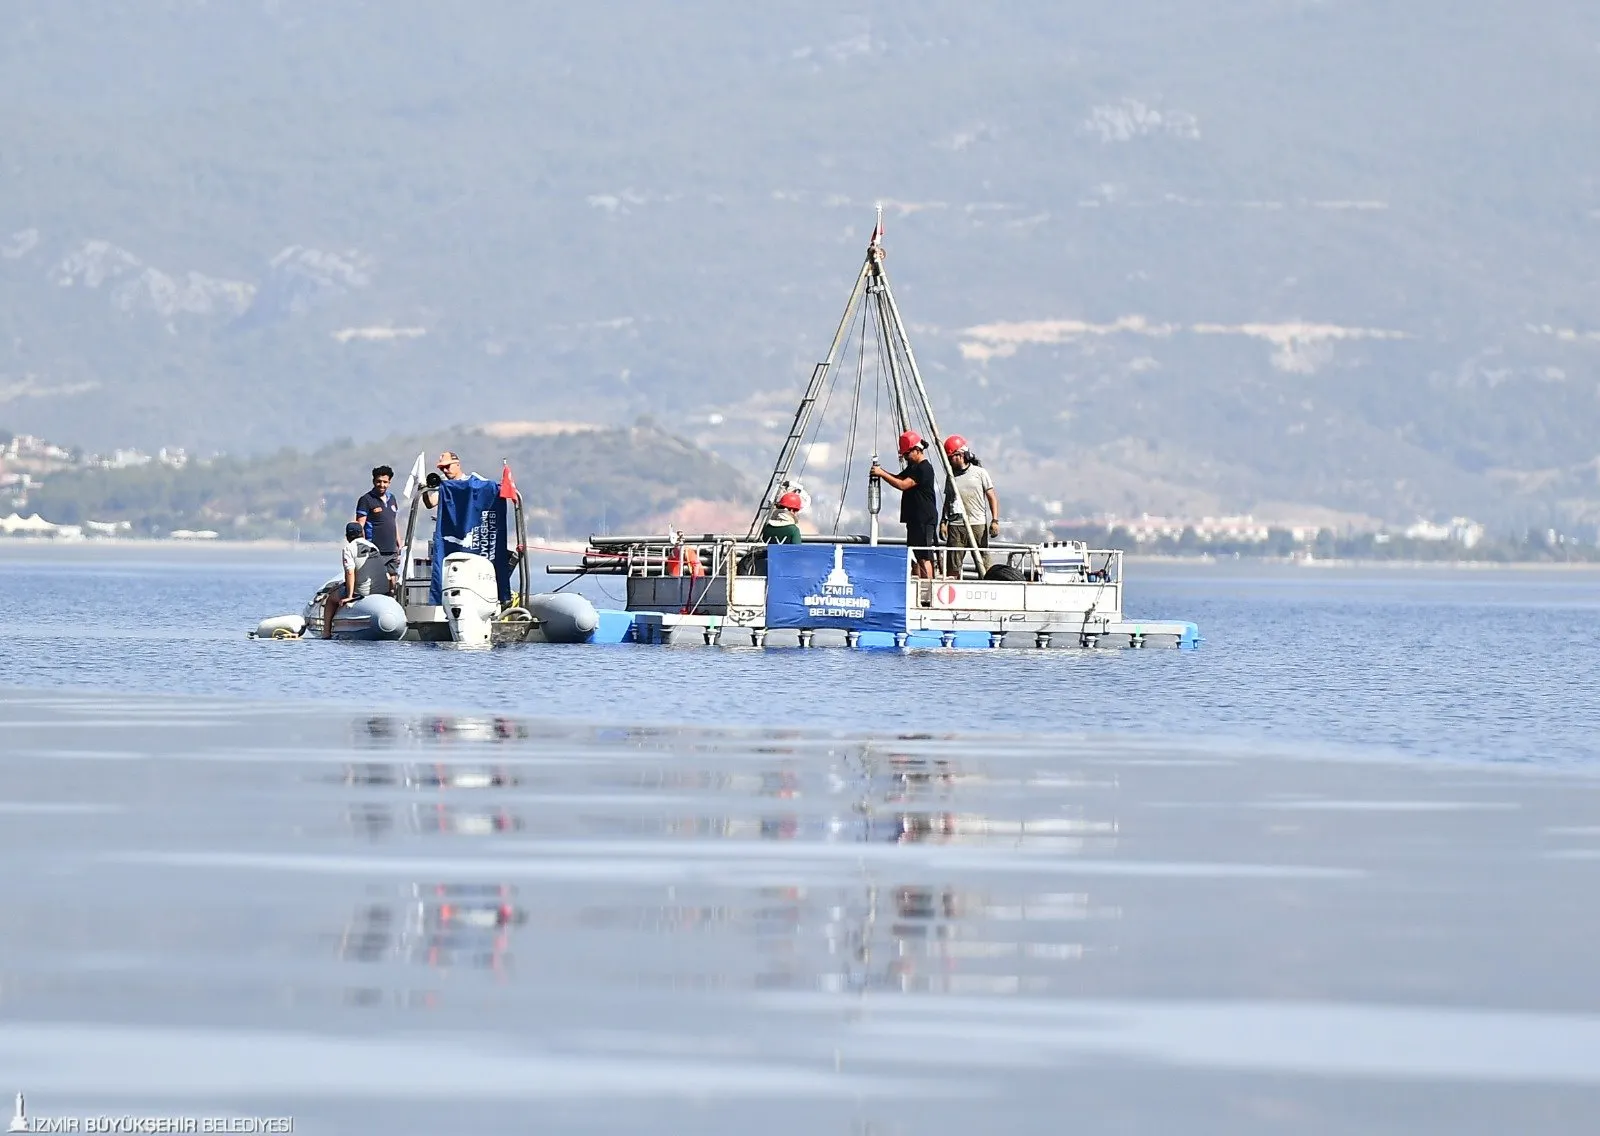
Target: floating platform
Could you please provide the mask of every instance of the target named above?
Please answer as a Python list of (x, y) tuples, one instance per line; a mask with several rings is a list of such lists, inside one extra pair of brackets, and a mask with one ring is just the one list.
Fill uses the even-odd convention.
[(635, 613), (603, 609), (593, 609), (598, 618), (594, 628), (580, 631), (562, 628), (562, 634), (553, 637), (548, 621), (536, 617), (531, 620), (498, 618), (491, 625), (491, 644), (497, 646), (530, 643), (557, 643), (572, 644), (581, 643), (618, 644), (636, 641), (633, 623)]
[(1092, 550), (1076, 542), (992, 546), (988, 551), (1001, 574), (923, 579), (911, 575), (910, 549), (896, 543), (873, 545), (845, 540), (808, 540), (801, 546), (766, 546), (734, 538), (709, 536), (670, 545), (648, 538), (595, 538), (581, 565), (549, 567), (550, 571), (621, 576), (626, 580), (628, 610), (603, 610), (593, 642), (774, 647), (1011, 649), (1195, 649), (1203, 641), (1195, 622), (1133, 619), (1122, 613), (1123, 557), (1119, 550)]
[(708, 645), (770, 647), (842, 647), (862, 649), (924, 649), (929, 648), (984, 649), (1020, 648), (1129, 649), (1161, 648), (1196, 649), (1202, 641), (1197, 624), (1184, 621), (1109, 622), (1085, 627), (1038, 627), (1022, 626), (951, 629), (936, 627), (920, 627), (902, 632), (867, 631), (855, 632), (833, 628), (769, 628), (732, 625), (717, 617), (678, 614), (607, 612), (616, 617), (633, 615), (626, 641), (654, 645)]
[[(902, 633), (878, 631), (853, 632), (834, 628), (766, 628), (734, 624), (719, 616), (600, 610), (600, 624), (590, 642), (600, 644), (790, 648), (918, 649), (1197, 649), (1202, 641), (1197, 624), (1184, 621), (1117, 621), (1083, 627), (1037, 627), (1021, 626), (955, 629), (921, 626)], [(496, 642), (524, 641), (507, 637)]]

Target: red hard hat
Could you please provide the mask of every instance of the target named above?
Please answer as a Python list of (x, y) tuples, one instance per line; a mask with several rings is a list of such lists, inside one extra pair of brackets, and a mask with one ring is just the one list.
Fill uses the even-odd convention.
[(958, 434), (954, 434), (947, 437), (944, 443), (944, 449), (947, 455), (953, 455), (968, 448), (966, 439)]
[(908, 453), (913, 449), (923, 447), (923, 441), (920, 435), (914, 430), (907, 430), (900, 435), (898, 440), (899, 452), (902, 456)]
[(778, 508), (794, 511), (802, 510), (803, 500), (798, 492), (790, 491), (780, 496), (777, 501)]

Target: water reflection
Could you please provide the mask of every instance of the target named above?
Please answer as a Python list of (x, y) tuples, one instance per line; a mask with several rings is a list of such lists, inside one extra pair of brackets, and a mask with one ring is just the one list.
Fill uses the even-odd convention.
[(339, 939), (337, 951), (340, 960), (357, 963), (395, 961), (437, 969), (488, 970), (503, 976), (510, 966), (512, 932), (527, 922), (527, 911), (515, 901), (515, 890), (507, 885), (460, 883), (412, 885), (408, 896), (396, 901), (361, 904), (348, 920)]
[(1118, 909), (1090, 907), (1086, 897), (1027, 896), (1011, 902), (953, 885), (903, 884), (885, 888), (870, 884), (857, 908), (844, 907), (825, 929), (829, 950), (837, 965), (817, 979), (814, 987), (833, 992), (890, 992), (912, 994), (1011, 994), (1045, 992), (1057, 981), (1059, 966), (1084, 960), (1090, 949), (1080, 938), (1060, 939), (1050, 934), (1049, 923), (1062, 917), (1074, 920), (1120, 918)]
[(665, 903), (586, 903), (569, 912), (541, 904), (542, 933), (559, 937), (583, 931), (611, 944), (633, 943), (636, 970), (612, 976), (650, 987), (701, 988), (950, 995), (1048, 992), (1062, 980), (1062, 969), (1116, 950), (1107, 925), (1088, 935), (1085, 923), (1109, 924), (1122, 917), (1118, 907), (1092, 903), (1087, 894), (986, 892), (953, 884), (907, 882), (885, 886), (869, 879), (856, 886), (818, 889), (799, 885), (767, 887), (736, 893), (671, 888)]
[[(1594, 860), (1562, 860), (1597, 829), (1593, 777), (1316, 759), (1219, 761), (1219, 746), (1065, 738), (770, 738), (758, 754), (743, 731), (600, 732), (568, 727), (422, 731), (372, 740), (365, 714), (249, 711), (201, 731), (106, 714), (71, 733), (30, 705), (26, 728), (2, 722), (10, 864), (0, 934), (5, 1053), (41, 1112), (165, 1100), (223, 1109), (258, 1099), (324, 1130), (503, 1131), (532, 1108), (566, 1129), (849, 1131), (848, 1110), (890, 1131), (1039, 1130), (1069, 1107), (1098, 1127), (1166, 1131), (1199, 1114), (1228, 1132), (1300, 1126), (1355, 1131), (1460, 1098), (1458, 1129), (1524, 1131), (1530, 1106), (1562, 1132), (1591, 1129), (1595, 1021), (1583, 996), (1593, 925), (1580, 902)], [(1439, 854), (1454, 848), (1492, 848), (1493, 860)]]
[[(338, 937), (337, 958), (352, 964), (401, 963), (441, 971), (484, 971), (503, 981), (511, 974), (513, 935), (529, 918), (510, 883), (459, 882), (411, 884), (399, 899), (358, 903)], [(358, 839), (375, 843), (403, 837), (456, 837), (489, 838), (521, 832), (525, 822), (518, 810), (493, 800), (451, 801), (436, 799), (406, 803), (358, 802), (344, 807), (346, 831)], [(344, 765), (338, 783), (357, 790), (395, 790), (434, 794), (464, 792), (477, 796), (517, 787), (522, 779), (504, 763), (358, 761)], [(360, 722), (355, 737), (358, 746), (401, 747), (523, 743), (535, 736), (527, 723), (503, 716), (434, 716), (417, 717), (371, 716)], [(354, 1006), (394, 1005), (409, 1008), (436, 1008), (441, 1002), (439, 992), (360, 985), (347, 991), (347, 1003)]]
[(512, 787), (520, 783), (517, 775), (506, 766), (472, 767), (440, 763), (428, 764), (367, 763), (351, 763), (344, 767), (342, 780), (345, 785), (381, 788), (431, 788), (475, 790)]
[(401, 831), (428, 835), (492, 836), (520, 831), (525, 826), (522, 818), (509, 808), (478, 808), (435, 803), (419, 804), (397, 809), (387, 804), (366, 804), (351, 806), (346, 811), (346, 826), (352, 834), (374, 841), (392, 836)]
[[(768, 934), (794, 941), (819, 922), (827, 961), (792, 950), (755, 978), (759, 987), (936, 994), (1011, 994), (1048, 989), (1060, 967), (1081, 961), (1092, 951), (1084, 936), (1062, 934), (1063, 925), (1120, 920), (1120, 908), (1091, 902), (1087, 894), (989, 892), (948, 882), (886, 882), (871, 872), (857, 887), (836, 892), (828, 904), (808, 903), (804, 889), (794, 889), (782, 919), (769, 916), (758, 924)], [(915, 753), (898, 738), (896, 748), (883, 754), (868, 745), (849, 755), (833, 775), (833, 795), (850, 798), (851, 816), (832, 815), (826, 823), (807, 825), (800, 811), (765, 816), (759, 834), (766, 840), (847, 840), (898, 845), (994, 847), (1066, 854), (1108, 854), (1114, 849), (1119, 825), (1078, 808), (1075, 815), (1005, 816), (963, 807), (1001, 787), (990, 774), (950, 757)], [(1073, 782), (1054, 774), (1052, 787), (1058, 790)], [(1058, 810), (1067, 811), (1059, 791), (1050, 798)], [(1093, 949), (1107, 952), (1115, 946), (1102, 938)], [(1030, 793), (1012, 801), (1013, 807), (1026, 808)]]
[(528, 740), (533, 734), (527, 723), (511, 717), (486, 715), (433, 715), (414, 718), (391, 716), (373, 716), (366, 718), (357, 731), (356, 738), (359, 743), (388, 746), (412, 743), (441, 744), (484, 742), (493, 743)]
[(982, 784), (983, 778), (973, 774), (962, 775), (953, 761), (944, 758), (932, 759), (905, 753), (890, 753), (881, 775), (869, 753), (863, 755), (863, 763), (869, 776), (880, 776), (884, 782), (884, 800), (889, 801), (912, 800), (933, 796), (949, 797), (959, 784), (975, 785)]
[[(659, 729), (597, 731), (615, 748), (594, 750), (584, 762), (549, 761), (572, 752), (573, 731), (494, 718), (368, 718), (364, 740), (389, 746), (488, 745), (508, 747), (495, 761), (351, 761), (339, 781), (352, 791), (407, 791), (425, 800), (356, 801), (345, 808), (347, 830), (356, 840), (402, 848), (405, 839), (470, 838), (484, 860), (461, 859), (465, 867), (531, 855), (537, 863), (580, 865), (578, 883), (523, 877), (527, 908), (508, 882), (415, 883), (404, 900), (358, 903), (339, 938), (339, 958), (351, 964), (398, 962), (438, 970), (483, 972), (513, 983), (512, 947), (529, 909), (537, 911), (542, 941), (568, 944), (566, 980), (614, 979), (654, 988), (890, 992), (912, 995), (1018, 994), (1051, 989), (1069, 968), (1115, 947), (1108, 933), (1122, 911), (1087, 894), (1033, 891), (1018, 879), (981, 886), (940, 868), (937, 849), (996, 850), (1049, 857), (1112, 853), (1119, 824), (1097, 811), (1089, 792), (1109, 787), (1050, 767), (1038, 776), (994, 773), (994, 760), (948, 753), (948, 738), (813, 744)], [(783, 881), (740, 882), (715, 866), (741, 864), (740, 844), (792, 843), (794, 857), (758, 859)], [(936, 854), (905, 863), (809, 856), (809, 848), (852, 844), (923, 848)], [(365, 986), (355, 1004), (438, 1005), (438, 998)], [(635, 862), (684, 879), (667, 887), (622, 882)], [(518, 774), (530, 757), (541, 769), (534, 785)]]

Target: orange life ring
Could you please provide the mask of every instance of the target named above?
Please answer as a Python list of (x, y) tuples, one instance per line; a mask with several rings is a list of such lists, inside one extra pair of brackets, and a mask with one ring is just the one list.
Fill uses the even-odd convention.
[(667, 554), (665, 565), (665, 571), (667, 576), (703, 576), (704, 572), (696, 549), (675, 545), (670, 548)]

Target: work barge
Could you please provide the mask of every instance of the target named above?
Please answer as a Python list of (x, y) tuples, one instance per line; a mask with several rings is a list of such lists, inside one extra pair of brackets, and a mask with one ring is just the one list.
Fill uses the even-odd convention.
[[(918, 579), (910, 575), (910, 551), (903, 542), (882, 541), (878, 547), (901, 552), (906, 562), (903, 603), (906, 624), (902, 630), (854, 629), (821, 618), (809, 625), (773, 625), (766, 617), (768, 578), (759, 562), (771, 545), (708, 534), (671, 543), (645, 536), (595, 537), (579, 565), (549, 565), (549, 572), (625, 577), (627, 621), (613, 632), (625, 641), (654, 644), (691, 643), (762, 646), (1115, 648), (1196, 647), (1200, 639), (1197, 626), (1184, 621), (1126, 619), (1123, 614), (1123, 553), (1119, 550), (1093, 550), (1080, 543), (990, 544), (990, 555), (1017, 573), (1018, 579), (985, 579), (969, 569), (961, 578)], [(807, 536), (804, 546), (842, 550), (866, 544), (866, 539)]]
[[(964, 515), (946, 518), (959, 542), (922, 550), (880, 533), (881, 488), (876, 478), (865, 478), (867, 533), (839, 533), (861, 435), (868, 434), (874, 465), (882, 433), (920, 432), (940, 483), (955, 473), (885, 270), (881, 212), (828, 354), (816, 365), (749, 527), (741, 534), (592, 535), (579, 561), (546, 565), (550, 574), (624, 578), (626, 611), (601, 611), (598, 641), (767, 647), (1112, 649), (1195, 648), (1202, 641), (1196, 624), (1183, 620), (1129, 619), (1124, 612), (1124, 553), (1071, 541), (989, 542)], [(761, 533), (782, 499), (809, 498), (801, 479), (824, 413), (852, 385), (846, 467), (830, 534), (806, 533), (799, 543), (767, 543)], [(840, 382), (842, 348), (859, 334), (856, 371)], [(932, 552), (939, 572), (932, 580), (914, 574), (917, 553)], [(878, 412), (863, 411), (869, 394)], [(868, 387), (869, 353), (876, 371)]]

